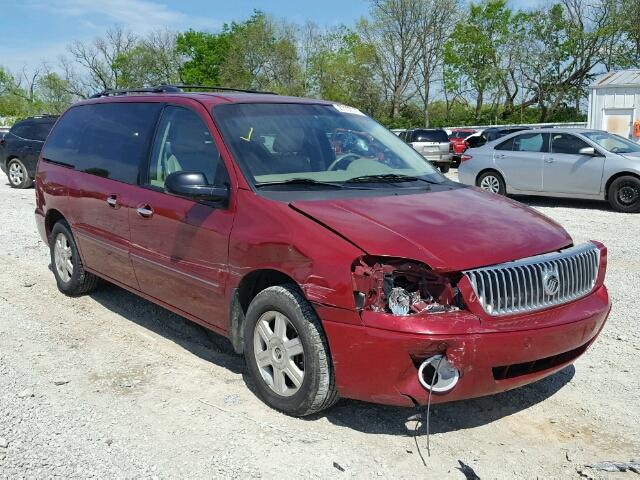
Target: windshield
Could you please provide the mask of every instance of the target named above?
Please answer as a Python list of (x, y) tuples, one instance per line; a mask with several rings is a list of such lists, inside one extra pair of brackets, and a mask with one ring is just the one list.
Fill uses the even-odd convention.
[(392, 184), (395, 189), (412, 186), (421, 181), (442, 182), (443, 178), (423, 157), (394, 134), (355, 109), (339, 105), (293, 104), (262, 103), (258, 104), (238, 104), (215, 105), (213, 114), (225, 140), (247, 177), (258, 187), (267, 185), (312, 186), (319, 188), (353, 187), (351, 183), (365, 183), (371, 188)]
[(640, 145), (616, 135), (605, 132), (585, 132), (581, 134), (596, 143), (607, 151), (620, 154), (640, 152)]

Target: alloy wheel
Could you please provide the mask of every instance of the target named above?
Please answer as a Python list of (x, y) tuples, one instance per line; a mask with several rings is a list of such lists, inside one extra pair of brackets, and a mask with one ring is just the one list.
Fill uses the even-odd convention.
[(15, 186), (22, 184), (25, 174), (22, 167), (18, 162), (15, 161), (10, 164), (9, 169), (9, 179), (11, 183)]
[(292, 396), (301, 388), (304, 378), (304, 351), (302, 343), (297, 331), (287, 316), (277, 311), (268, 311), (261, 315), (256, 324), (254, 331), (254, 357), (260, 373), (266, 384), (277, 394), (283, 396)]
[(54, 250), (54, 255), (55, 267), (59, 277), (64, 282), (69, 282), (73, 274), (74, 267), (72, 259), (73, 255), (70, 243), (67, 237), (60, 232), (55, 239)]
[(480, 184), (480, 188), (487, 191), (498, 194), (500, 190), (500, 184), (499, 179), (492, 175), (487, 175), (481, 180)]

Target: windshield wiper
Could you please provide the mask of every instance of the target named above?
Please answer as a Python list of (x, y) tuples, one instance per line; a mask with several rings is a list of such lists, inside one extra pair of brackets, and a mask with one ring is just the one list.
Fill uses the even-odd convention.
[(379, 174), (365, 175), (354, 177), (346, 181), (346, 183), (370, 183), (387, 182), (391, 183), (396, 182), (400, 182), (419, 181), (431, 184), (436, 184), (438, 183), (420, 177), (414, 176), (405, 175), (389, 173), (390, 174)]
[(265, 182), (261, 182), (254, 184), (257, 188), (266, 186), (283, 185), (305, 185), (318, 186), (329, 187), (337, 189), (345, 189), (343, 188), (352, 189), (368, 189), (365, 187), (352, 187), (337, 183), (328, 182), (320, 181), (308, 178), (292, 178), (284, 180), (278, 181)]

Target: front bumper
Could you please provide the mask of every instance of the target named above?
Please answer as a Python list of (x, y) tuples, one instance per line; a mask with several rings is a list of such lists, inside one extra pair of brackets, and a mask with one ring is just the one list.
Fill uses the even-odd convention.
[(319, 305), (315, 305), (329, 340), (339, 394), (344, 397), (390, 405), (413, 406), (415, 402), (423, 405), (427, 403), (429, 393), (419, 383), (417, 373), (419, 363), (432, 355), (445, 352), (449, 361), (461, 372), (458, 384), (449, 392), (432, 395), (432, 404), (471, 398), (498, 393), (536, 381), (569, 365), (589, 347), (602, 329), (610, 310), (610, 304), (606, 287), (602, 286), (589, 295), (579, 300), (550, 309), (518, 317), (507, 322), (482, 318), (467, 312), (408, 318), (370, 312), (357, 313)]

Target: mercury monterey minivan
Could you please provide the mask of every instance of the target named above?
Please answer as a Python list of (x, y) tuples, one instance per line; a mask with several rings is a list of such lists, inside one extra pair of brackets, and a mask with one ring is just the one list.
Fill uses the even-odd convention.
[(611, 309), (604, 281), (607, 258), (605, 246), (593, 240), (576, 246), (563, 227), (520, 203), (448, 180), (402, 140), (356, 109), (322, 100), (293, 98), (253, 92), (207, 91), (166, 86), (134, 91), (108, 91), (70, 107), (59, 119), (43, 147), (36, 177), (36, 218), (40, 234), (50, 247), (52, 268), (59, 290), (73, 296), (92, 292), (103, 278), (229, 338), (237, 353), (243, 353), (258, 395), (269, 405), (292, 415), (306, 415), (329, 407), (341, 397), (401, 406), (451, 401), (497, 393), (535, 381), (566, 367), (593, 344)]

